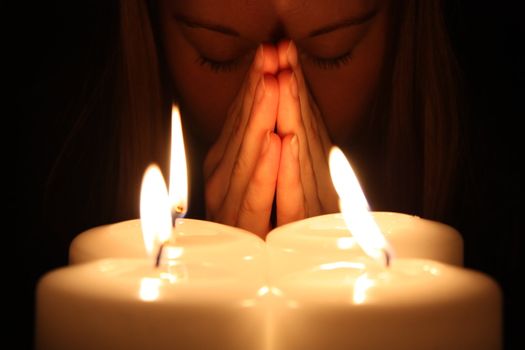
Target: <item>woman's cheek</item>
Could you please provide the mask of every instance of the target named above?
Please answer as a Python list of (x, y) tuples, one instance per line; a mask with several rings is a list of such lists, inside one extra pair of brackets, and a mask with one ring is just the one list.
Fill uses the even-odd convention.
[(330, 71), (324, 71), (318, 68), (313, 67), (309, 69), (305, 69), (305, 75), (310, 87), (313, 96), (321, 112), (323, 118), (333, 142), (340, 144), (345, 144), (358, 133), (371, 107), (371, 104), (376, 94), (376, 90), (379, 74), (374, 74), (376, 70), (368, 71), (362, 70), (357, 72), (346, 67)]
[(386, 44), (386, 19), (382, 15), (370, 30), (365, 38), (354, 48), (351, 59), (344, 66), (328, 69), (324, 69), (311, 62), (304, 62), (303, 70), (313, 95), (323, 116), (324, 120), (333, 142), (343, 145), (356, 136), (364, 125), (377, 95), (385, 64)]

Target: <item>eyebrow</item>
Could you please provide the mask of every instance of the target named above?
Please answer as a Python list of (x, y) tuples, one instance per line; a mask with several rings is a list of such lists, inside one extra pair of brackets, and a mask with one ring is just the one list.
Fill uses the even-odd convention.
[(221, 33), (227, 35), (236, 37), (240, 37), (239, 32), (232, 28), (223, 25), (212, 23), (204, 22), (200, 20), (198, 22), (188, 17), (178, 14), (174, 14), (173, 17), (174, 19), (183, 23), (189, 27), (194, 28), (202, 28)]
[(312, 37), (319, 36), (325, 34), (344, 28), (365, 23), (371, 19), (377, 14), (378, 10), (373, 10), (359, 17), (353, 17), (336, 22), (314, 30), (309, 33), (306, 37)]
[[(314, 30), (308, 33), (307, 37), (313, 37), (325, 34), (344, 28), (365, 23), (371, 19), (377, 14), (378, 10), (373, 10), (359, 17), (353, 17), (336, 22)], [(173, 17), (175, 20), (179, 21), (192, 28), (202, 28), (221, 33), (229, 36), (240, 37), (240, 33), (234, 29), (220, 24), (212, 23), (199, 20), (197, 21), (181, 14), (174, 14)]]

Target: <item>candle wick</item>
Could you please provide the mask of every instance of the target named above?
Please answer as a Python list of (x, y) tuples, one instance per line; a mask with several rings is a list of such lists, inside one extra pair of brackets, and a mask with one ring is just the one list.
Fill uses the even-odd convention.
[(166, 243), (167, 242), (165, 242), (161, 244), (158, 251), (155, 262), (155, 267), (158, 268), (160, 264), (160, 262), (162, 255), (163, 250)]
[(176, 205), (178, 206), (173, 207), (171, 213), (172, 223), (172, 227), (175, 228), (176, 224), (176, 219), (182, 217), (183, 217), (184, 212), (184, 208), (180, 205)]
[(385, 258), (385, 265), (387, 268), (390, 267), (391, 259), (391, 257), (387, 250), (383, 249), (383, 251)]
[[(176, 226), (176, 220), (181, 217), (183, 217), (184, 212), (184, 208), (180, 205), (176, 205), (178, 206), (173, 207), (171, 212), (172, 224), (173, 230)], [(160, 264), (160, 261), (162, 256), (163, 250), (167, 242), (167, 240), (160, 245), (156, 258), (155, 263), (155, 267), (158, 268)]]

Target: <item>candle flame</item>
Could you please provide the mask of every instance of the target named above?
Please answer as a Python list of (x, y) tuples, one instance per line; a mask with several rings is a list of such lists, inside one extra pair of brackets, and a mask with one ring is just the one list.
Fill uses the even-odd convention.
[(157, 165), (153, 164), (147, 168), (142, 181), (140, 204), (140, 214), (142, 231), (146, 252), (151, 256), (155, 250), (157, 252), (161, 245), (169, 239), (171, 235), (172, 223), (168, 193), (162, 173)]
[(173, 217), (182, 217), (186, 214), (188, 206), (187, 202), (188, 198), (188, 184), (186, 158), (179, 108), (173, 104), (172, 111), (171, 144), (171, 153), (169, 187), (169, 194), (171, 213)]
[(374, 220), (370, 212), (368, 203), (357, 178), (350, 164), (341, 150), (337, 147), (332, 147), (329, 157), (330, 174), (335, 188), (340, 198), (339, 205), (345, 222), (348, 228), (359, 245), (365, 252), (368, 255), (376, 260), (383, 261), (388, 265), (392, 254), (392, 249)]

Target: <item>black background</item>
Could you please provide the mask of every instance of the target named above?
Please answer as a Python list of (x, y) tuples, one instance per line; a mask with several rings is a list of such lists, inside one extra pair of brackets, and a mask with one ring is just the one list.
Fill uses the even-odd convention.
[[(485, 272), (494, 277), (503, 288), (505, 301), (505, 349), (519, 349), (521, 345), (518, 309), (524, 306), (519, 298), (525, 296), (518, 285), (524, 277), (522, 259), (523, 250), (521, 217), (522, 189), (520, 164), (523, 160), (522, 151), (524, 108), (524, 70), (525, 58), (521, 52), (525, 42), (523, 18), (519, 2), (491, 1), (449, 1), (447, 3), (447, 18), (453, 43), (460, 62), (470, 101), (469, 125), (482, 193), (476, 204), (484, 208), (485, 215), (478, 220), (486, 222), (486, 232), (467, 237), (465, 242), (466, 266)], [(33, 294), (36, 281), (43, 272), (55, 267), (53, 262), (39, 261), (28, 255), (32, 250), (31, 231), (39, 229), (32, 218), (33, 205), (40, 194), (51, 163), (56, 155), (64, 130), (48, 130), (36, 111), (45, 107), (46, 101), (56, 79), (80, 61), (93, 58), (98, 44), (96, 38), (109, 27), (116, 7), (111, 2), (43, 1), (33, 3), (24, 2), (7, 9), (3, 14), (7, 17), (3, 55), (7, 60), (4, 83), (13, 97), (7, 99), (5, 111), (3, 128), (6, 165), (5, 172), (14, 177), (7, 185), (8, 210), (14, 213), (6, 217), (6, 222), (14, 221), (16, 241), (5, 250), (15, 255), (6, 266), (9, 273), (14, 271), (14, 277), (9, 276), (4, 288), (11, 296), (4, 308), (8, 322), (23, 334), (15, 339), (16, 348), (31, 348), (33, 331)], [(55, 143), (40, 144), (38, 134), (47, 134)]]

